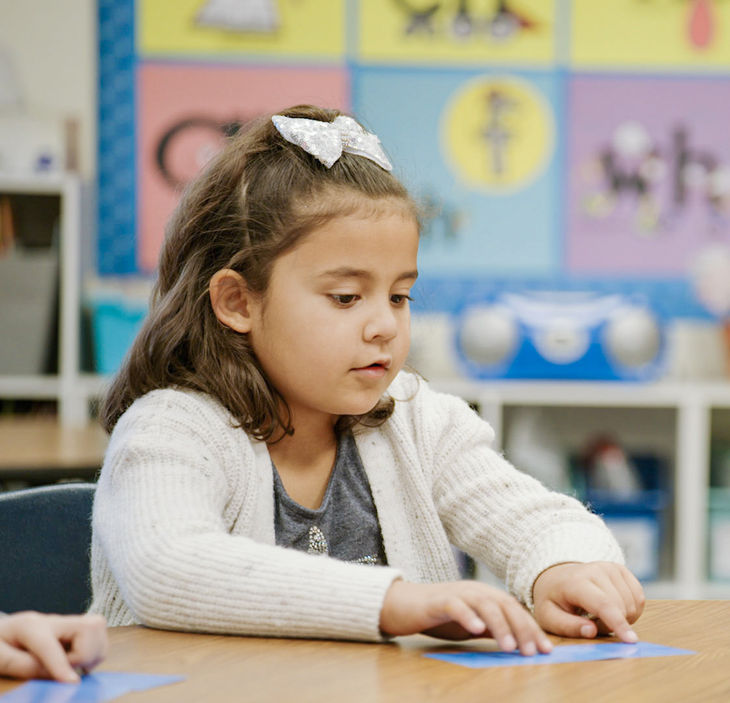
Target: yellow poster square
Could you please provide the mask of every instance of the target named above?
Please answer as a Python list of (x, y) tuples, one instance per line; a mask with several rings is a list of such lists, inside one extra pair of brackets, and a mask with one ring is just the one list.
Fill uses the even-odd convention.
[(645, 69), (665, 66), (681, 70), (704, 69), (730, 70), (730, 4), (724, 0), (612, 0), (606, 3), (593, 0), (572, 0), (571, 13), (571, 59), (574, 66), (580, 68), (594, 68), (613, 67)]
[(359, 60), (375, 63), (397, 62), (458, 64), (480, 62), (543, 65), (552, 63), (555, 55), (555, 0), (523, 0), (471, 2), (433, 2), (429, 0), (360, 0), (358, 7)]
[(344, 57), (345, 37), (345, 3), (339, 0), (251, 0), (244, 2), (237, 0), (139, 0), (137, 22), (138, 51), (143, 55), (152, 56), (171, 55), (176, 56), (199, 55), (225, 56), (257, 54), (271, 57), (297, 55), (331, 60)]

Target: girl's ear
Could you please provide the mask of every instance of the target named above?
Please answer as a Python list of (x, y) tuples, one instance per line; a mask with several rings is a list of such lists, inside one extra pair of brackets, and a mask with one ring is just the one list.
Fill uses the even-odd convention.
[(253, 295), (249, 290), (245, 280), (240, 274), (231, 269), (221, 269), (211, 277), (209, 285), (209, 292), (212, 308), (218, 320), (224, 325), (240, 333), (248, 333), (252, 326), (252, 314), (255, 308), (252, 304)]

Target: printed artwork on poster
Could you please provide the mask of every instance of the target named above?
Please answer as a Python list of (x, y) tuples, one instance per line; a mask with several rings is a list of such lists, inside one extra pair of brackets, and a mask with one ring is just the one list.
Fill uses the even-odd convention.
[(521, 64), (548, 64), (553, 60), (555, 49), (555, 0), (437, 0), (425, 2), (421, 0), (360, 0), (358, 8), (359, 55), (362, 60), (382, 62), (396, 60), (400, 61), (429, 62), (438, 61), (449, 63), (470, 61), (506, 62)]
[(137, 236), (138, 265), (143, 272), (155, 269), (166, 223), (177, 202), (181, 189), (221, 147), (224, 137), (233, 133), (244, 123), (262, 114), (300, 103), (312, 103), (349, 110), (349, 80), (343, 69), (297, 69), (194, 65), (146, 62), (142, 64), (139, 73)]
[[(489, 74), (474, 71), (358, 68), (353, 75), (353, 104), (357, 114), (378, 134), (395, 164), (395, 170), (425, 207), (428, 215), (422, 238), (419, 268), (423, 275), (544, 275), (556, 272), (561, 260), (557, 187), (559, 181), (554, 129), (559, 94), (558, 79), (553, 73)], [(419, 100), (402, 100), (403, 95), (419, 95)]]
[(139, 0), (138, 17), (138, 38), (139, 52), (144, 55), (263, 55), (269, 57), (305, 56), (314, 58), (335, 59), (344, 57), (345, 37), (345, 3), (338, 0)]
[(526, 81), (512, 77), (483, 76), (464, 83), (450, 99), (444, 110), (442, 122), (442, 146), (447, 162), (458, 177), (471, 188), (503, 193), (521, 189), (538, 176), (553, 151), (554, 125), (551, 109), (539, 90)]
[(572, 42), (571, 52), (573, 65), (577, 67), (634, 67), (638, 70), (662, 66), (688, 68), (716, 67), (725, 69), (730, 63), (730, 43), (726, 40), (730, 28), (730, 3), (725, 0), (612, 0), (606, 3), (593, 0), (572, 0), (571, 14)]
[(569, 93), (568, 168), (568, 235), (566, 245), (567, 266), (573, 272), (633, 273), (685, 275), (698, 251), (714, 243), (730, 242), (730, 141), (727, 136), (727, 106), (730, 102), (730, 80), (717, 78), (626, 78), (578, 76), (571, 80)]

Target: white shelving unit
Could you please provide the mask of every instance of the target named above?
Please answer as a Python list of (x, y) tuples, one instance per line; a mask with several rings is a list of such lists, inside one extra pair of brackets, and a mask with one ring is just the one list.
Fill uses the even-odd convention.
[(88, 422), (88, 399), (99, 392), (100, 383), (97, 378), (80, 375), (80, 321), (81, 253), (80, 249), (81, 221), (81, 185), (75, 174), (43, 174), (13, 177), (0, 174), (0, 194), (15, 194), (56, 195), (59, 199), (60, 221), (59, 236), (59, 286), (58, 374), (16, 375), (0, 374), (0, 398), (45, 399), (58, 401), (59, 417), (62, 424), (69, 426), (83, 425)]
[(707, 544), (711, 415), (713, 409), (730, 408), (730, 383), (659, 382), (648, 384), (584, 382), (497, 381), (433, 380), (433, 385), (438, 389), (458, 395), (479, 405), (481, 414), (493, 425), (499, 446), (503, 444), (505, 428), (503, 422), (505, 407), (532, 406), (590, 408), (641, 409), (647, 412), (666, 408), (676, 413), (673, 442), (674, 466), (674, 516), (673, 573), (669, 580), (648, 584), (647, 591), (650, 597), (691, 598), (730, 598), (730, 584), (714, 583), (707, 580), (706, 549)]

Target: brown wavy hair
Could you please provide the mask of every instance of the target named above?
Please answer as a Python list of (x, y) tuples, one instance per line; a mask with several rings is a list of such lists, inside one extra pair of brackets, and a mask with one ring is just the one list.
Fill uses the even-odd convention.
[[(151, 296), (149, 313), (100, 407), (100, 422), (109, 433), (134, 400), (157, 388), (180, 387), (208, 393), (226, 407), (240, 427), (255, 438), (268, 441), (293, 431), (286, 402), (265, 376), (246, 335), (231, 330), (216, 318), (209, 299), (209, 280), (220, 269), (229, 268), (239, 273), (253, 292), (265, 294), (274, 261), (309, 232), (334, 218), (368, 210), (399, 209), (419, 220), (417, 208), (404, 186), (392, 175), (367, 158), (346, 153), (329, 169), (299, 147), (288, 142), (279, 134), (268, 115), (233, 136), (200, 176), (188, 186), (169, 222), (159, 261), (158, 276)], [(386, 396), (371, 410), (362, 416), (341, 416), (337, 429), (360, 423), (375, 426), (385, 421), (393, 411), (393, 400)], [(342, 113), (336, 110), (300, 105), (277, 114), (330, 122)]]

